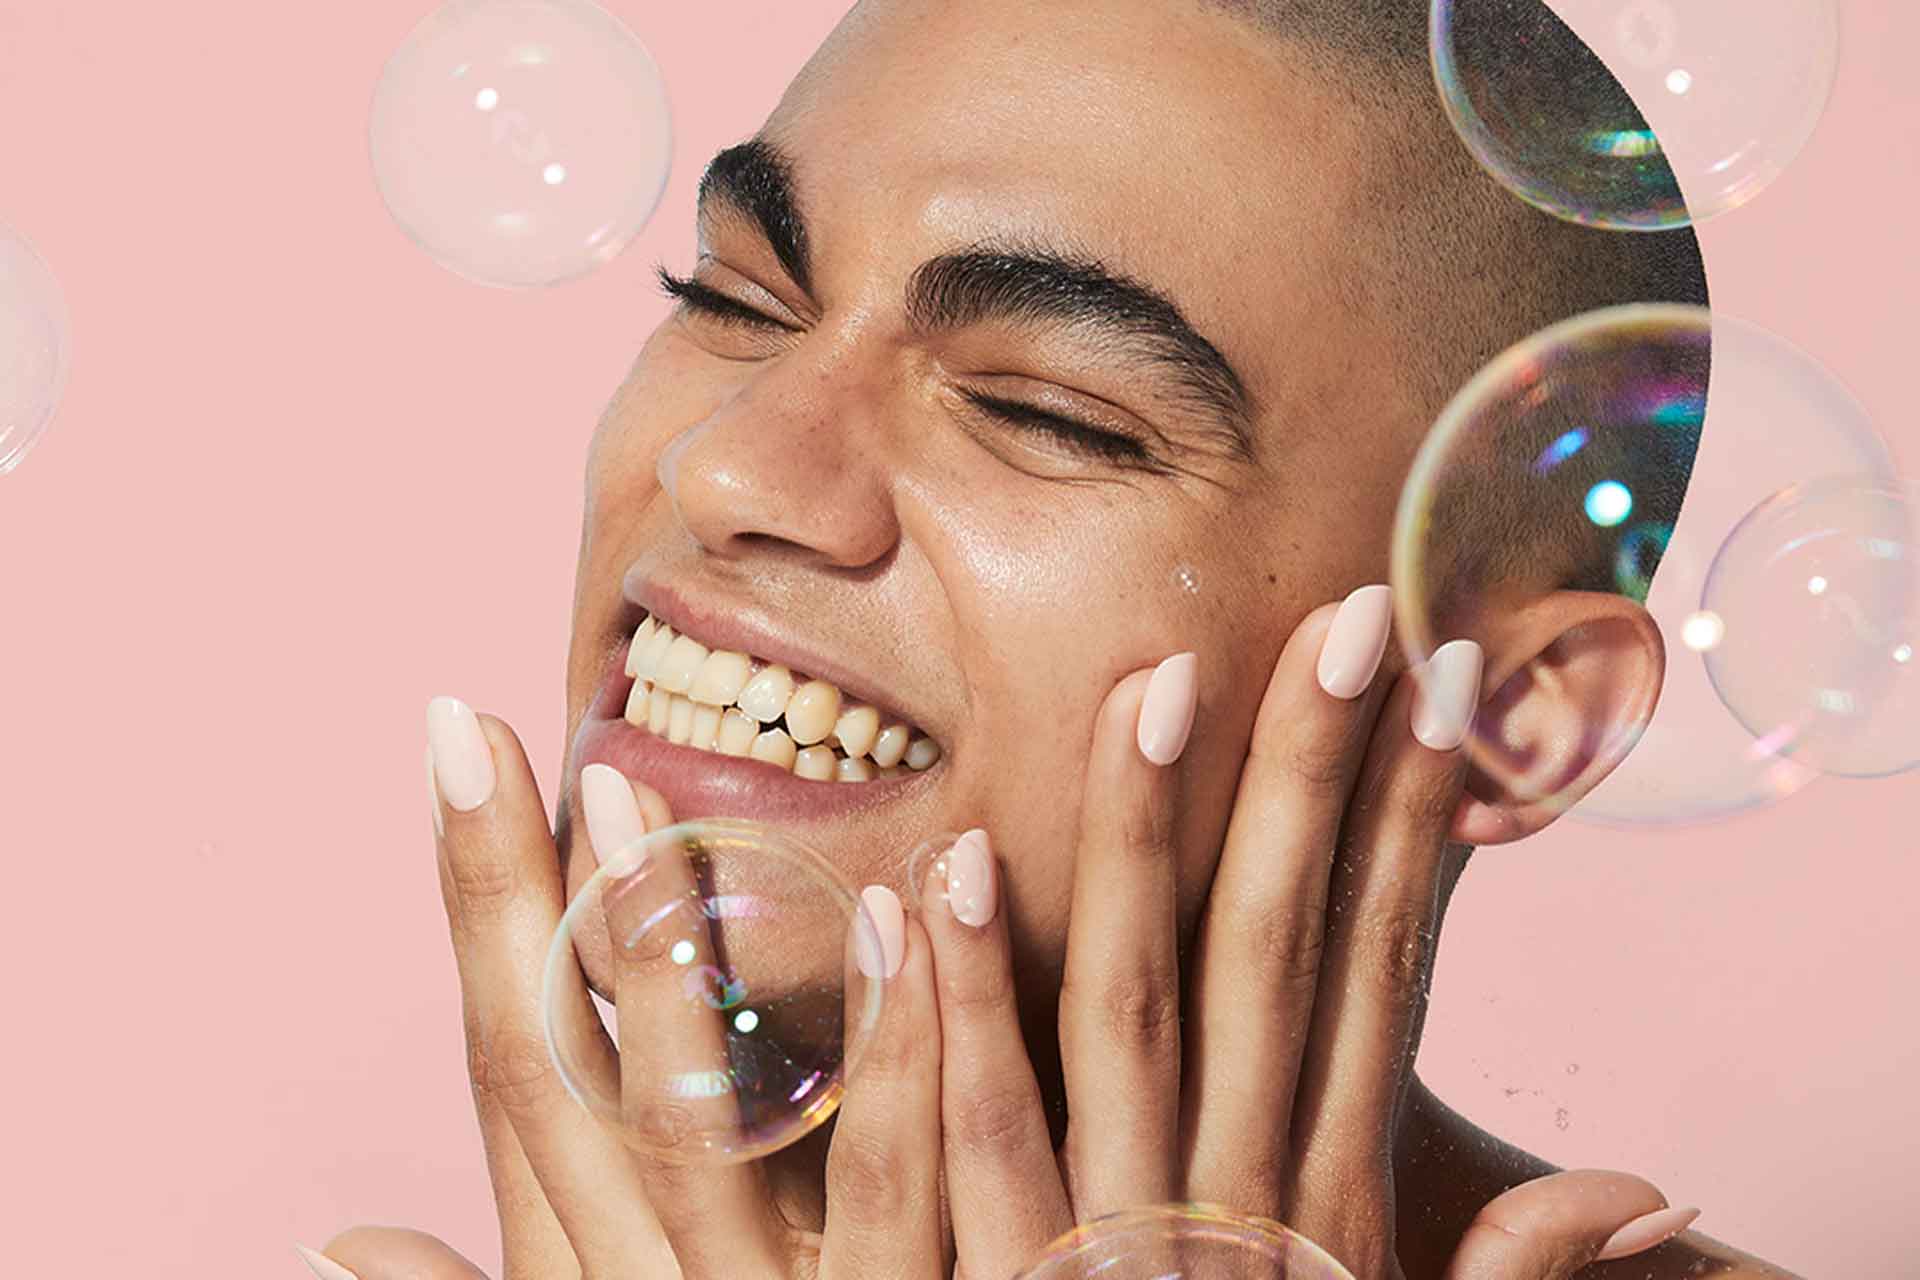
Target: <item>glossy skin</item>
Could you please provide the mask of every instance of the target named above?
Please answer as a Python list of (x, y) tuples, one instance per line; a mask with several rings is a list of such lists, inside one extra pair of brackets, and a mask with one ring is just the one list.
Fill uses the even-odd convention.
[[(860, 675), (943, 746), (941, 764), (879, 805), (782, 824), (830, 858), (853, 884), (903, 885), (899, 858), (928, 833), (981, 827), (993, 835), (1022, 1023), (1040, 1086), (1056, 1117), (1064, 1089), (1056, 1027), (1078, 836), (1101, 797), (1086, 790), (1097, 720), (1122, 679), (1185, 650), (1199, 654), (1198, 714), (1178, 771), (1174, 918), (1183, 956), (1201, 919), (1263, 697), (1285, 643), (1311, 611), (1385, 575), (1389, 529), (1400, 482), (1432, 412), (1381, 340), (1380, 294), (1357, 285), (1381, 247), (1357, 232), (1381, 195), (1383, 158), (1351, 103), (1293, 52), (1217, 13), (1115, 0), (887, 0), (858, 7), (796, 79), (761, 133), (790, 157), (811, 250), (811, 290), (790, 276), (752, 222), (713, 206), (701, 220), (695, 278), (771, 321), (747, 328), (681, 309), (650, 337), (591, 441), (567, 687), (569, 736), (578, 732), (638, 619), (622, 588), (631, 575), (696, 612), (751, 614), (788, 641)], [(1177, 390), (1073, 330), (992, 323), (932, 334), (917, 329), (903, 302), (916, 267), (937, 253), (1008, 236), (1072, 248), (1164, 293), (1238, 372), (1252, 407), (1250, 448), (1237, 451)], [(1466, 1223), (1498, 1192), (1546, 1170), (1452, 1117), (1415, 1083), (1398, 1118), (1400, 1257), (1408, 1275), (1438, 1275)], [(790, 1151), (772, 1174), (788, 1221), (820, 1228), (825, 1140)], [(969, 390), (1021, 401), (1137, 442), (1139, 454), (1002, 421), (964, 398)], [(1732, 1253), (1694, 1235), (1631, 1264), (1633, 1274), (1743, 1274)], [(570, 892), (592, 873), (572, 752), (557, 834)], [(1538, 828), (1467, 802), (1452, 834), (1478, 842)], [(675, 817), (757, 813), (750, 793), (730, 803), (660, 785)], [(1488, 653), (1495, 675), (1527, 656)]]

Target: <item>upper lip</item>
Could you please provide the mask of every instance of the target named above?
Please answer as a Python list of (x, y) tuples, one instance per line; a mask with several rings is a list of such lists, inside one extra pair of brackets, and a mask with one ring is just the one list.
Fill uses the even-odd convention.
[[(835, 684), (850, 702), (869, 704), (881, 712), (883, 723), (901, 722), (933, 737), (920, 713), (883, 692), (853, 666), (806, 646), (776, 622), (768, 611), (746, 602), (701, 595), (651, 579), (635, 568), (626, 574), (621, 589), (630, 609), (621, 622), (628, 640), (639, 624), (641, 611), (712, 648), (738, 651)], [(624, 662), (625, 647), (619, 651)]]

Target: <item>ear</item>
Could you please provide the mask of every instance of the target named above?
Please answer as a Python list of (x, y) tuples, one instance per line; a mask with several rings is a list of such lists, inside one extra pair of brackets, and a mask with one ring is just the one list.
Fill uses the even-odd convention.
[(1455, 816), (1452, 839), (1474, 845), (1499, 845), (1536, 833), (1594, 789), (1625, 758), (1651, 719), (1664, 680), (1665, 645), (1657, 624), (1641, 605), (1620, 595), (1561, 590), (1491, 615), (1498, 619), (1479, 629), (1487, 655), (1482, 700), (1476, 715), (1474, 759), (1465, 797)]

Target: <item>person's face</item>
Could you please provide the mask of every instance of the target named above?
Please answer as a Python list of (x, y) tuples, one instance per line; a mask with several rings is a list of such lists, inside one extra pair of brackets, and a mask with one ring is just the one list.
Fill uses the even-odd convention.
[[(893, 781), (819, 782), (620, 730), (582, 734), (567, 766), (569, 794), (583, 764), (603, 758), (663, 792), (679, 818), (724, 814), (776, 823), (828, 857), (853, 884), (902, 886), (905, 853), (930, 833), (986, 827), (1003, 862), (1005, 899), (1029, 980), (1054, 979), (1064, 946), (1076, 828), (1087, 749), (1099, 705), (1120, 678), (1186, 649), (1198, 652), (1202, 692), (1184, 771), (1182, 925), (1191, 924), (1223, 832), (1255, 712), (1280, 645), (1306, 611), (1382, 574), (1395, 489), (1416, 442), (1391, 363), (1368, 333), (1353, 222), (1367, 215), (1365, 138), (1340, 101), (1286, 51), (1214, 12), (1127, 0), (890, 0), (858, 9), (795, 82), (763, 131), (789, 159), (811, 265), (810, 289), (788, 272), (753, 219), (717, 200), (704, 209), (695, 279), (770, 317), (778, 326), (742, 327), (681, 309), (649, 338), (591, 444), (568, 682), (569, 728), (622, 712), (621, 660), (640, 614), (622, 584), (712, 647), (798, 649), (909, 720), (942, 751), (934, 767)], [(995, 314), (936, 325), (906, 302), (919, 265), (990, 241), (995, 249), (1050, 247), (1162, 292), (1238, 374), (1251, 408), (1244, 451), (1177, 361), (1143, 359), (1146, 343), (1099, 328)], [(992, 396), (1077, 420), (1107, 436), (1080, 441), (999, 417), (968, 397)], [(576, 890), (593, 867), (583, 824), (571, 810), (570, 883)], [(1055, 301), (1085, 292), (1086, 280), (1019, 289), (1001, 274), (998, 293)]]

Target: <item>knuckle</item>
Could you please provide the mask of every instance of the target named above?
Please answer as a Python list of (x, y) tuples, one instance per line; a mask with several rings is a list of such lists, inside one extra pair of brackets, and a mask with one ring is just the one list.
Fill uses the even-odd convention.
[(829, 1154), (828, 1171), (829, 1194), (835, 1204), (856, 1207), (861, 1215), (869, 1220), (886, 1220), (896, 1217), (904, 1205), (904, 1171), (902, 1159), (884, 1135), (862, 1128), (836, 1131)]
[(482, 1107), (494, 1105), (512, 1115), (525, 1112), (550, 1095), (555, 1085), (554, 1067), (544, 1039), (515, 1030), (469, 1031), (468, 1042), (469, 1074), (475, 1097)]
[(1137, 803), (1127, 806), (1120, 820), (1119, 835), (1124, 849), (1149, 858), (1169, 857), (1174, 849), (1175, 827), (1173, 807), (1162, 795), (1148, 794)]
[(937, 989), (942, 1011), (971, 1019), (995, 1014), (1014, 1005), (1014, 989), (1010, 974), (1005, 966), (996, 964), (961, 965), (936, 970)]
[(1325, 903), (1288, 899), (1233, 913), (1230, 926), (1233, 952), (1263, 986), (1278, 987), (1287, 992), (1311, 991), (1319, 976), (1326, 945), (1326, 912)]
[(497, 915), (514, 897), (519, 887), (520, 877), (512, 861), (486, 856), (474, 850), (450, 850), (446, 865), (446, 884), (451, 912), (456, 920), (486, 918)]
[(971, 1091), (956, 1105), (948, 1122), (949, 1139), (955, 1146), (976, 1154), (1000, 1154), (1022, 1149), (1033, 1134), (1031, 1123), (1037, 1112), (1031, 1091), (1002, 1084), (990, 1084)]
[(1344, 801), (1351, 787), (1351, 770), (1347, 743), (1344, 739), (1315, 733), (1295, 735), (1281, 751), (1284, 767), (1293, 784), (1311, 800), (1325, 802)]
[(1154, 971), (1130, 974), (1115, 980), (1107, 988), (1100, 1005), (1105, 1030), (1124, 1049), (1151, 1056), (1178, 1050), (1179, 1020), (1178, 983), (1171, 973)]
[(1414, 832), (1448, 828), (1459, 797), (1459, 770), (1449, 761), (1447, 767), (1436, 769), (1411, 769), (1395, 780), (1392, 803), (1399, 816)]
[(1407, 904), (1360, 915), (1355, 924), (1353, 942), (1360, 975), (1371, 980), (1390, 998), (1405, 1001), (1424, 996), (1430, 970), (1429, 960), (1434, 936), (1425, 912)]

